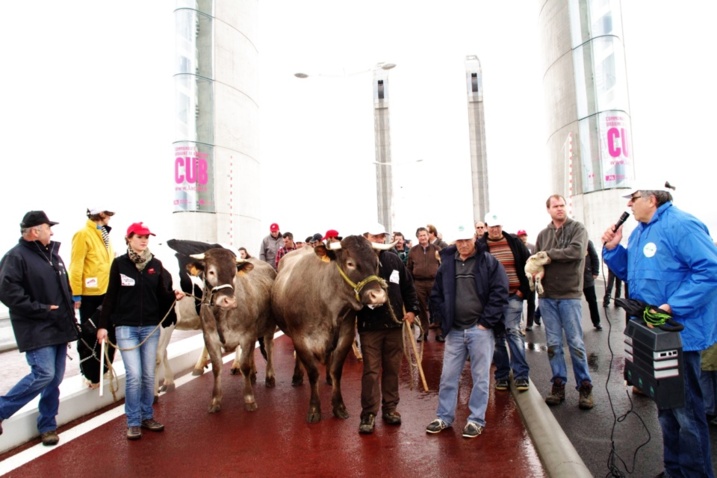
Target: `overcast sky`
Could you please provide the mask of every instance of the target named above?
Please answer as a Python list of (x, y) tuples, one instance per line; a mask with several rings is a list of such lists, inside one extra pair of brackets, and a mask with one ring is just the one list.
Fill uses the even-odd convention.
[[(411, 237), (417, 226), (432, 222), (448, 235), (457, 222), (472, 222), (464, 59), (476, 54), (482, 62), (491, 207), (504, 217), (506, 230), (527, 229), (533, 239), (549, 220), (543, 202), (549, 193), (542, 93), (543, 70), (538, 25), (538, 1), (425, 1), (327, 1), (261, 0), (259, 34), (261, 93), (262, 228), (275, 221), (300, 237), (335, 227), (347, 235), (376, 217), (371, 68), (380, 61), (397, 64), (389, 74), (391, 140), (396, 196), (394, 227)], [(128, 224), (142, 219), (166, 239), (171, 237), (172, 189), (174, 2), (129, 0), (116, 2), (36, 0), (4, 4), (5, 26), (0, 30), (4, 67), (0, 81), (3, 109), (2, 137), (6, 155), (3, 172), (0, 248), (3, 253), (17, 241), (19, 220), (28, 209), (42, 209), (61, 224), (53, 229), (68, 259), (71, 235), (84, 224), (84, 208), (104, 204), (119, 211), (112, 224), (120, 231), (112, 236), (117, 247)], [(713, 203), (705, 199), (712, 187), (717, 100), (711, 68), (712, 24), (717, 5), (709, 1), (630, 0), (622, 3), (635, 162), (638, 177), (666, 178), (677, 185), (676, 203), (707, 223), (714, 235), (717, 225)], [(312, 75), (303, 81), (292, 76), (298, 70)], [(258, 253), (259, 236), (248, 250)]]

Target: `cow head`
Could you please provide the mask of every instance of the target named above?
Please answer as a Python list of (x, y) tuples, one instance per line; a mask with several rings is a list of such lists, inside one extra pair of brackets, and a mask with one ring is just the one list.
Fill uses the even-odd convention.
[(249, 272), (254, 266), (246, 260), (238, 259), (231, 250), (220, 248), (212, 248), (201, 254), (196, 254), (189, 256), (195, 260), (186, 266), (191, 275), (202, 277), (204, 290), (203, 303), (212, 306), (216, 306), (227, 309), (238, 307), (234, 293), (234, 279), (239, 271)]
[(331, 243), (327, 253), (331, 260), (335, 262), (339, 272), (345, 283), (353, 289), (356, 302), (355, 307), (358, 311), (364, 305), (381, 305), (387, 302), (387, 284), (378, 275), (379, 259), (370, 242), (362, 236), (348, 236), (339, 243)]

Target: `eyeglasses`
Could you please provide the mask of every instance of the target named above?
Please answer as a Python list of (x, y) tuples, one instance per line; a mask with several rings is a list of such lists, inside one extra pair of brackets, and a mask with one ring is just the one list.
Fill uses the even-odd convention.
[(476, 226), (476, 229), (483, 229), (486, 227), (482, 226)]
[(630, 201), (634, 202), (638, 199), (644, 196), (640, 195), (636, 195), (638, 196), (632, 196), (630, 197)]

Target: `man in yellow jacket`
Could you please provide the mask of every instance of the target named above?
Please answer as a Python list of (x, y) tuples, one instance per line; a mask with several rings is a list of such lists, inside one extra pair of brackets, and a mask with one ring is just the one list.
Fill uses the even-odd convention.
[[(94, 208), (86, 210), (88, 219), (84, 228), (80, 229), (73, 237), (69, 275), (75, 308), (80, 310), (80, 324), (85, 324), (93, 315), (102, 303), (108, 287), (110, 266), (115, 256), (109, 237), (110, 228), (108, 224), (114, 212)], [(78, 342), (78, 352), (80, 356), (80, 368), (82, 373), (90, 383), (90, 388), (98, 387), (101, 375), (99, 358), (100, 348), (92, 334), (88, 333), (86, 338)], [(108, 348), (110, 362), (114, 355), (114, 347)], [(110, 340), (115, 343), (113, 328), (110, 332)]]

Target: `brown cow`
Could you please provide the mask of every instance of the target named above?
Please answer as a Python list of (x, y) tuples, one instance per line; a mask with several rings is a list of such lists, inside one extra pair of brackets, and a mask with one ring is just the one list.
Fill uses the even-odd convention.
[(222, 393), (221, 388), (222, 350), (231, 351), (241, 346), (240, 369), (245, 381), (243, 394), (246, 409), (253, 412), (257, 407), (253, 391), (254, 372), (255, 368), (253, 354), (257, 337), (263, 337), (267, 355), (266, 386), (272, 388), (275, 384), (272, 356), (273, 338), (276, 327), (271, 315), (271, 289), (276, 274), (273, 268), (264, 262), (256, 259), (240, 260), (228, 249), (214, 248), (205, 253), (190, 256), (196, 261), (186, 267), (203, 271), (204, 287), (200, 313), (205, 344), (210, 356), (214, 378), (214, 384), (209, 412), (214, 413), (221, 409)]
[[(307, 419), (310, 424), (321, 420), (321, 407), (318, 391), (319, 361), (327, 365), (332, 385), (332, 414), (339, 418), (349, 418), (341, 394), (340, 383), (343, 365), (355, 335), (355, 314), (365, 305), (380, 306), (387, 302), (386, 284), (378, 276), (378, 257), (371, 243), (362, 236), (348, 236), (339, 243), (333, 243), (328, 253), (322, 245), (316, 248), (304, 248), (290, 253), (282, 258), (272, 292), (272, 308), (277, 324), (293, 340), (297, 355), (307, 370), (311, 386), (311, 395)], [(294, 382), (300, 381), (298, 366), (295, 370)], [(325, 252), (330, 261), (322, 260), (322, 256)]]

